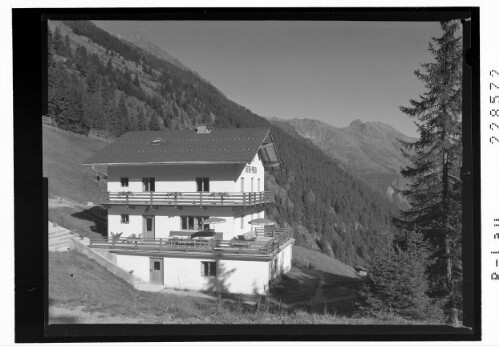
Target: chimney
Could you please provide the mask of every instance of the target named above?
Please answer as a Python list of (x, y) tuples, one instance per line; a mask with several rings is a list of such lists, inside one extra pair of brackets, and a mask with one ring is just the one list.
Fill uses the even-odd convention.
[(196, 124), (195, 127), (195, 131), (199, 134), (208, 133), (212, 132), (211, 131), (206, 124)]

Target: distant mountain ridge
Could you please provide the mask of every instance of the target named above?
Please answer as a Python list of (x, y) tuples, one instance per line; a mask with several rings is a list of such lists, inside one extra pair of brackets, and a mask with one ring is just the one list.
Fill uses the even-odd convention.
[(398, 140), (409, 141), (415, 140), (392, 127), (380, 122), (363, 122), (359, 120), (353, 120), (348, 127), (335, 127), (319, 120), (305, 119), (279, 120), (275, 118), (270, 120), (285, 129), (288, 124), (300, 135), (308, 139), (331, 157), (338, 161), (347, 169), (353, 172), (378, 191), (382, 192), (399, 205), (399, 197), (395, 198), (393, 186), (398, 188), (404, 186), (407, 182), (400, 176), (400, 169), (409, 163), (401, 154), (401, 146)]

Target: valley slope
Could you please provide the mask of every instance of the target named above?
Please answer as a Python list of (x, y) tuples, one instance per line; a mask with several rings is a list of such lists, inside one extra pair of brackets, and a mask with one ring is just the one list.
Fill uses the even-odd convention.
[(410, 163), (401, 155), (401, 146), (397, 139), (405, 141), (415, 140), (390, 126), (379, 122), (362, 122), (358, 120), (352, 121), (350, 125), (342, 128), (333, 126), (318, 120), (304, 119), (281, 120), (273, 118), (273, 123), (288, 131), (295, 131), (304, 138), (308, 139), (328, 155), (339, 162), (346, 169), (358, 176), (368, 184), (385, 195), (393, 202), (402, 207), (406, 207), (407, 203), (394, 191), (393, 187), (400, 188), (404, 187), (407, 182), (400, 174), (400, 169)]

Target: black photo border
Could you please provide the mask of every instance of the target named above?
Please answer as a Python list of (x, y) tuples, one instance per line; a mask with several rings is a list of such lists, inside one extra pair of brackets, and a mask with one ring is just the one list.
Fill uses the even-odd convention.
[[(481, 339), (480, 194), (480, 72), (479, 7), (447, 7), (407, 8), (102, 8), (12, 9), (13, 41), (14, 134), (15, 308), (15, 342), (132, 342), (199, 341), (414, 341), (469, 341)], [(42, 128), (39, 115), (47, 113), (46, 19), (139, 20), (266, 20), (430, 21), (462, 19), (464, 24), (463, 44), (466, 49), (466, 62), (463, 69), (463, 195), (463, 245), (463, 263), (464, 328), (453, 328), (449, 326), (335, 325), (93, 325), (84, 324), (62, 325), (47, 325), (48, 277), (47, 259), (48, 243), (48, 218), (47, 181), (42, 172)]]

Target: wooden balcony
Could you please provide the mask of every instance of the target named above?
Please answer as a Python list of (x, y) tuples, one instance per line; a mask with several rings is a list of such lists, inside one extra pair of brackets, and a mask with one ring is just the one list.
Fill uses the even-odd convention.
[(274, 202), (274, 193), (267, 191), (262, 192), (233, 193), (221, 192), (109, 192), (107, 200), (101, 203), (105, 205), (146, 205), (169, 206), (198, 206), (202, 207), (213, 206), (224, 206), (245, 207), (259, 205)]
[(274, 238), (268, 239), (268, 237), (262, 238), (255, 240), (218, 240), (212, 239), (208, 240), (196, 239), (183, 240), (179, 239), (164, 238), (158, 239), (127, 238), (107, 239), (90, 239), (90, 247), (97, 249), (106, 249), (114, 252), (129, 253), (150, 253), (158, 255), (169, 253), (213, 254), (219, 254), (223, 255), (270, 256), (276, 253), (281, 246), (292, 240), (292, 229), (280, 229)]

